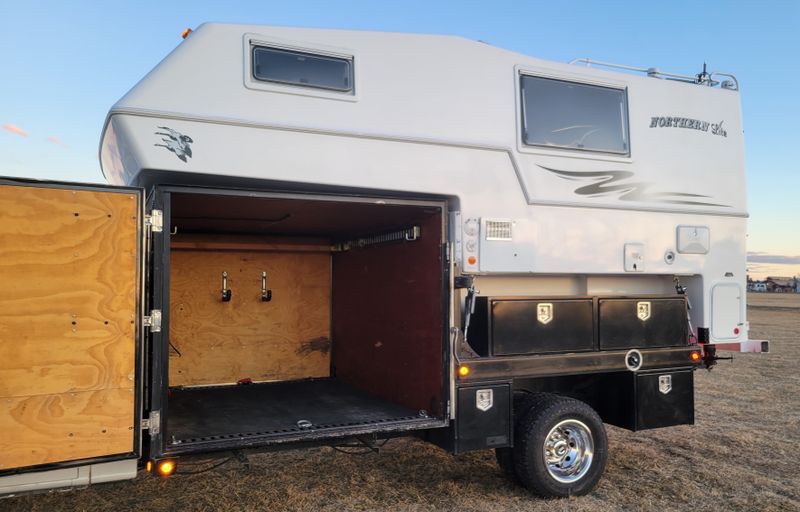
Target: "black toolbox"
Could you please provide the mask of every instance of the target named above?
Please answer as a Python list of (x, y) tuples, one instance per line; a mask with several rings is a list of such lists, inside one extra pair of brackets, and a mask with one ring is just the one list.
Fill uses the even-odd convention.
[(598, 298), (598, 332), (599, 346), (601, 350), (635, 348), (655, 348), (688, 345), (688, 323), (686, 302), (683, 296), (658, 298), (654, 297)]
[(595, 347), (593, 302), (591, 298), (547, 299), (492, 297), (477, 297), (475, 310), (467, 336), (471, 346), (482, 355), (492, 355), (497, 356), (585, 351), (592, 351)]
[(687, 305), (684, 295), (673, 296), (540, 298), (536, 297), (503, 297), (477, 296), (467, 335), (470, 346), (481, 356), (505, 356), (576, 352), (598, 350), (621, 350), (633, 348), (657, 348), (688, 345), (688, 318)]

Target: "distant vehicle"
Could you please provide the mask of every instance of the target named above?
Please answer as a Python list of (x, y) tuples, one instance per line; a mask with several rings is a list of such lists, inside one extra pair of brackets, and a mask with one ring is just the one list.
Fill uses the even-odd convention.
[(587, 494), (598, 484), (608, 458), (605, 422), (633, 431), (694, 423), (693, 370), (714, 364), (717, 349), (766, 351), (767, 342), (749, 340), (745, 304), (745, 178), (738, 82), (723, 72), (685, 76), (583, 60), (574, 64), (550, 63), (458, 37), (210, 24), (201, 26), (111, 108), (102, 135), (99, 157), (109, 186), (3, 180), (0, 184), (0, 280), (3, 284), (0, 333), (0, 494), (135, 478), (140, 467), (168, 477), (187, 455), (215, 451), (354, 442), (376, 449), (381, 439), (412, 434), (455, 453), (493, 448), (504, 472), (536, 494), (553, 497)]
[(767, 284), (762, 282), (758, 282), (760, 283), (753, 283), (751, 286), (751, 290), (757, 292), (766, 292), (767, 290)]

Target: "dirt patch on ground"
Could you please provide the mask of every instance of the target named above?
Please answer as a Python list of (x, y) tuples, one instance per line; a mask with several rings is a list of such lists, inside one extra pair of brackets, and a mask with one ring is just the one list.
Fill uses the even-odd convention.
[(721, 362), (712, 372), (696, 372), (696, 425), (635, 433), (609, 427), (610, 459), (604, 478), (592, 496), (551, 501), (537, 499), (504, 479), (489, 450), (455, 457), (417, 440), (395, 440), (386, 445), (379, 455), (346, 455), (327, 448), (250, 455), (250, 470), (234, 460), (203, 474), (181, 475), (165, 480), (141, 474), (133, 481), (99, 485), (83, 490), (28, 496), (0, 501), (0, 510), (70, 510), (194, 510), (309, 510), (349, 511), (364, 510), (550, 511), (685, 510), (800, 510), (800, 374), (797, 363), (800, 356), (800, 295), (751, 294), (749, 315), (752, 339), (771, 339), (772, 354), (736, 354), (734, 362)]

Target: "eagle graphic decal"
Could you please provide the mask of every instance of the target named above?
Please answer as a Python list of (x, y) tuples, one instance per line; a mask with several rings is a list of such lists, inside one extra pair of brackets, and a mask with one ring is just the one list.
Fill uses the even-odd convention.
[(164, 131), (156, 131), (155, 135), (162, 136), (161, 143), (154, 144), (154, 146), (164, 147), (175, 154), (182, 162), (187, 162), (187, 158), (192, 158), (192, 150), (190, 144), (194, 142), (192, 138), (168, 127), (158, 126), (157, 128)]

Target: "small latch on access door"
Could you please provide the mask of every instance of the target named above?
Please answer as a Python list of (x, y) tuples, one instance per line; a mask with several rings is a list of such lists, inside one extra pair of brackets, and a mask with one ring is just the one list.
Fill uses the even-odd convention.
[(624, 268), (626, 272), (644, 272), (644, 255), (645, 245), (642, 243), (626, 243), (624, 246)]
[(261, 289), (261, 300), (265, 302), (271, 301), (272, 297), (272, 290), (267, 288), (266, 276), (266, 272), (262, 270), (261, 279), (262, 284)]
[(228, 287), (228, 283), (227, 281), (228, 275), (226, 271), (222, 271), (222, 287), (221, 296), (223, 302), (228, 302), (231, 300), (232, 292)]

